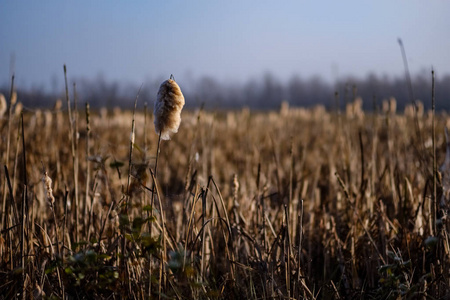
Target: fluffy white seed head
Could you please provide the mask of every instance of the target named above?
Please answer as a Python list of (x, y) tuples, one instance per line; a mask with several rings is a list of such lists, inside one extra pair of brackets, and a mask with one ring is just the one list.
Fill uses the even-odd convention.
[(161, 140), (169, 140), (172, 133), (177, 133), (181, 120), (181, 111), (185, 103), (185, 100), (180, 88), (174, 80), (168, 79), (161, 84), (157, 96), (157, 100), (154, 107), (154, 124), (156, 133), (161, 135)]

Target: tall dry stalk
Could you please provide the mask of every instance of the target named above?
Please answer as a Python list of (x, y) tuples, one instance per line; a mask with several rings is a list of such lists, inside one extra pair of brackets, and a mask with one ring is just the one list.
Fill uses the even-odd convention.
[[(10, 227), (8, 222), (9, 216), (9, 209), (13, 210), (15, 209), (17, 215), (17, 209), (15, 205), (14, 195), (9, 174), (8, 169), (6, 165), (4, 165), (5, 175), (6, 180), (5, 184), (9, 190), (9, 197), (10, 199), (9, 204), (5, 204), (5, 209), (3, 213), (5, 217), (8, 217), (5, 221), (5, 227), (2, 231), (2, 233), (9, 233), (5, 240), (5, 252), (2, 247), (1, 255), (5, 257), (10, 259), (10, 269), (14, 269), (14, 262), (13, 251), (12, 247), (8, 247), (8, 243), (12, 243), (13, 237), (11, 230), (10, 229), (14, 226)], [(19, 221), (17, 219), (16, 223)]]
[[(161, 140), (169, 140), (171, 134), (177, 133), (181, 120), (181, 111), (185, 102), (184, 97), (179, 86), (175, 81), (172, 74), (169, 79), (163, 82), (160, 87), (157, 96), (157, 100), (154, 106), (154, 118), (155, 132), (159, 135), (158, 140), (155, 162), (154, 172), (150, 170), (153, 178), (153, 186), (151, 200), (151, 206), (153, 207), (155, 191), (157, 191), (157, 173), (158, 161), (160, 150)], [(165, 262), (165, 223), (162, 205), (160, 195), (158, 195), (158, 200), (160, 204), (161, 214), (163, 248), (163, 252), (161, 256), (163, 259), (160, 265), (160, 270), (159, 293), (161, 293), (161, 286), (163, 278), (163, 269)], [(152, 227), (150, 227), (150, 237), (152, 233)]]
[[(6, 150), (4, 158), (4, 165), (7, 166), (8, 164), (10, 150), (11, 128), (12, 117), (13, 105), (14, 107), (16, 100), (17, 102), (17, 97), (14, 96), (14, 74), (11, 79), (11, 85), (9, 98), (8, 121), (6, 143)], [(6, 229), (6, 225), (7, 215), (5, 214), (6, 204), (7, 187), (6, 182), (3, 187), (2, 208), (2, 219), (1, 217), (2, 227), (0, 228)]]
[[(159, 141), (157, 164), (153, 155), (150, 171), (153, 189), (146, 187), (147, 202), (154, 191), (153, 219), (149, 219), (155, 236), (148, 240), (147, 227), (132, 233), (126, 243), (128, 278), (121, 273), (122, 235), (118, 228), (120, 210), (117, 203), (129, 196), (128, 211), (130, 224), (147, 213), (139, 210), (136, 181), (122, 176), (136, 160), (140, 123), (147, 116), (135, 109), (135, 140), (130, 132), (133, 112), (120, 112), (107, 124), (92, 112), (89, 122), (93, 129), (87, 142), (91, 146), (86, 150), (91, 164), (80, 158), (80, 203), (87, 190), (95, 204), (89, 213), (88, 225), (91, 238), (84, 247), (74, 247), (75, 233), (74, 205), (66, 200), (73, 192), (71, 145), (61, 132), (68, 132), (70, 124), (66, 122), (57, 127), (51, 143), (47, 136), (43, 141), (40, 126), (28, 126), (23, 139), (20, 122), (17, 171), (18, 192), (14, 192), (6, 164), (7, 199), (5, 212), (7, 225), (1, 234), (0, 294), (6, 298), (22, 297), (24, 284), (27, 298), (33, 293), (47, 297), (88, 298), (95, 294), (100, 298), (126, 297), (139, 299), (165, 297), (177, 299), (238, 298), (345, 299), (380, 299), (406, 297), (413, 299), (427, 295), (440, 299), (448, 293), (446, 271), (449, 265), (448, 225), (445, 219), (437, 223), (439, 232), (430, 239), (431, 213), (431, 155), (426, 170), (418, 163), (420, 155), (412, 116), (408, 117), (385, 110), (389, 125), (383, 126), (380, 122), (383, 116), (364, 114), (361, 120), (343, 117), (340, 129), (335, 114), (291, 107), (286, 119), (277, 112), (254, 112), (245, 119), (246, 127), (228, 122), (238, 116), (236, 112), (218, 113), (202, 112), (202, 118), (197, 123), (198, 113), (186, 111), (183, 116), (184, 125), (172, 142)], [(35, 184), (42, 178), (42, 170), (34, 165), (41, 160), (55, 168), (47, 173), (53, 180), (51, 187), (55, 197), (54, 214), (47, 204), (45, 189)], [(433, 126), (431, 115), (420, 117), (424, 132), (443, 132), (446, 118), (435, 111)], [(24, 140), (26, 148), (26, 171), (29, 199), (24, 201), (22, 150)], [(442, 139), (434, 137), (434, 160), (438, 163), (445, 145)], [(84, 239), (82, 212), (85, 207), (79, 203), (80, 239)], [(20, 273), (24, 251), (25, 281)], [(15, 138), (17, 120), (13, 119), (12, 131)], [(157, 139), (148, 137), (155, 151)], [(6, 142), (6, 118), (2, 130)], [(43, 230), (34, 233), (32, 223)], [(28, 115), (24, 112), (23, 123), (27, 126)], [(129, 146), (135, 141), (131, 160)], [(273, 128), (271, 138), (264, 128)], [(448, 205), (445, 192), (441, 204)], [(214, 118), (214, 135), (209, 126)], [(302, 144), (292, 143), (292, 136)], [(199, 142), (189, 151), (198, 136)], [(113, 163), (125, 161), (125, 166)], [(80, 119), (79, 126), (87, 125)]]
[[(52, 212), (54, 223), (55, 230), (56, 250), (56, 257), (59, 258), (61, 257), (61, 252), (59, 243), (58, 230), (59, 227), (57, 223), (57, 219), (55, 211), (55, 199), (53, 195), (52, 183), (52, 179), (49, 177), (47, 172), (44, 167), (44, 175), (42, 179), (46, 193), (46, 198), (49, 203)], [(64, 294), (64, 285), (62, 284), (61, 277), (61, 276), (58, 270), (58, 279), (59, 285), (62, 291), (62, 298), (64, 299), (65, 295)]]
[[(124, 215), (128, 221), (129, 215), (129, 203), (131, 199), (130, 183), (132, 174), (131, 173), (132, 165), (133, 149), (135, 146), (135, 119), (137, 103), (140, 93), (142, 86), (142, 84), (136, 96), (134, 104), (131, 133), (130, 134), (129, 146), (128, 169), (127, 185), (126, 190), (124, 209)], [(131, 293), (131, 287), (130, 282), (128, 278), (129, 274), (127, 260), (126, 238), (124, 233), (122, 233), (122, 261), (121, 265), (122, 271), (125, 275), (125, 282), (128, 283), (129, 292)]]
[[(74, 97), (72, 114), (73, 130), (72, 136), (73, 148), (72, 156), (73, 158), (73, 171), (74, 185), (75, 205), (76, 221), (78, 225), (79, 215), (81, 212), (82, 206), (80, 205), (79, 194), (79, 164), (78, 143), (79, 139), (78, 122), (78, 111), (77, 106), (78, 98), (76, 84), (74, 81), (73, 86), (73, 99)], [(76, 232), (79, 237), (80, 230), (77, 225)], [(68, 108), (69, 112), (70, 114), (70, 108)], [(79, 240), (77, 238), (77, 243)]]
[[(414, 118), (417, 138), (419, 139), (420, 145), (419, 144), (421, 151), (422, 155), (425, 153), (425, 148), (421, 130), (420, 127), (418, 113), (419, 109), (418, 102), (415, 98), (412, 82), (409, 70), (408, 61), (407, 62), (406, 52), (401, 38), (398, 38), (398, 42), (401, 49), (401, 52), (405, 70), (405, 76), (408, 87), (409, 97), (410, 95), (410, 100), (413, 105), (414, 109)], [(420, 158), (423, 164), (426, 165), (423, 156)]]
[(74, 126), (74, 122), (75, 120), (72, 112), (69, 94), (67, 78), (67, 70), (66, 65), (63, 66), (64, 72), (65, 88), (65, 92), (67, 104), (69, 125), (69, 140), (71, 143), (71, 149), (73, 168), (74, 191), (74, 196), (75, 202), (74, 207), (75, 217), (75, 229), (74, 233), (75, 237), (75, 242), (78, 243), (79, 241), (79, 218), (78, 214), (79, 212), (78, 189), (78, 161), (76, 149), (77, 145)]
[[(85, 106), (86, 120), (86, 138), (85, 157), (86, 166), (85, 197), (84, 211), (85, 229), (85, 235), (87, 240), (90, 241), (91, 225), (91, 215), (89, 211), (93, 204), (90, 199), (90, 158), (89, 160), (90, 154), (90, 108), (89, 103), (86, 102)], [(90, 217), (85, 217), (88, 216)]]
[(28, 219), (27, 217), (28, 195), (28, 185), (26, 156), (25, 135), (24, 130), (23, 112), (21, 115), (22, 139), (23, 163), (23, 184), (24, 188), (23, 192), (21, 214), (21, 241), (20, 245), (21, 255), (22, 281), (23, 284), (22, 299), (26, 299), (26, 280), (27, 274), (25, 266), (26, 249), (25, 245), (26, 241), (25, 239)]
[(436, 220), (437, 222), (437, 199), (436, 201), (437, 193), (437, 171), (436, 148), (436, 144), (435, 139), (436, 141), (435, 116), (435, 74), (433, 69), (432, 72), (432, 92), (431, 96), (432, 108), (432, 148), (433, 154), (432, 152), (433, 160), (433, 187), (432, 202), (431, 206), (432, 210), (431, 217), (432, 215), (432, 228), (431, 233), (433, 236), (437, 235)]

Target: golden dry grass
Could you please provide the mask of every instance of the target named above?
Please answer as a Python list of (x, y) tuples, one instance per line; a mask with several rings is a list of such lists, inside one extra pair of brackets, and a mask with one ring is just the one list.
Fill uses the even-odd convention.
[[(19, 116), (13, 114), (11, 122), (11, 150), (6, 158), (7, 118), (0, 119), (1, 144), (0, 152), (9, 174), (2, 168), (1, 178), (2, 220), (0, 247), (0, 299), (8, 299), (18, 295), (75, 299), (121, 298), (220, 299), (306, 298), (331, 299), (362, 298), (366, 299), (441, 298), (450, 293), (447, 205), (439, 206), (442, 192), (441, 178), (438, 177), (437, 230), (432, 232), (433, 167), (432, 162), (431, 115), (425, 114), (418, 119), (419, 135), (413, 115), (377, 114), (361, 113), (359, 108), (343, 115), (329, 113), (322, 107), (303, 109), (285, 106), (281, 112), (254, 112), (247, 109), (225, 112), (183, 111), (180, 130), (170, 141), (162, 141), (157, 174), (157, 189), (153, 189), (151, 170), (154, 166), (158, 137), (153, 130), (151, 113), (138, 112), (135, 119), (136, 129), (134, 149), (130, 169), (128, 163), (132, 113), (118, 110), (110, 114), (90, 112), (89, 147), (85, 150), (88, 137), (84, 111), (78, 110), (77, 138), (78, 178), (76, 187), (67, 113), (59, 111), (25, 112), (24, 119), (26, 165), (24, 160)], [(437, 161), (440, 165), (445, 157), (446, 143), (444, 133), (446, 116), (436, 116)], [(52, 194), (55, 200), (53, 212), (43, 180), (45, 171), (51, 179)], [(74, 201), (78, 190), (78, 207)], [(152, 191), (157, 196), (152, 204)]]

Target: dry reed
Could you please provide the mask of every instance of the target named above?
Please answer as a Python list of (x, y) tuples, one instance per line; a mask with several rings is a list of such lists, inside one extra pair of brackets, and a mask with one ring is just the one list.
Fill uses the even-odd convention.
[[(136, 132), (129, 137), (133, 114), (126, 111), (116, 112), (118, 120), (102, 119), (97, 111), (90, 111), (90, 117), (80, 121), (80, 146), (87, 150), (79, 152), (79, 190), (91, 197), (92, 204), (84, 221), (80, 222), (79, 243), (76, 243), (73, 197), (74, 184), (69, 122), (64, 122), (49, 135), (43, 130), (48, 122), (36, 122), (36, 127), (25, 126), (27, 135), (25, 159), (19, 156), (17, 164), (17, 187), (15, 191), (6, 184), (5, 208), (2, 212), (3, 227), (0, 242), (0, 297), (9, 298), (26, 293), (59, 298), (123, 298), (230, 299), (247, 298), (346, 299), (350, 298), (385, 299), (389, 297), (442, 298), (450, 292), (447, 270), (450, 266), (448, 233), (450, 225), (445, 214), (448, 208), (448, 193), (450, 145), (444, 137), (446, 121), (445, 116), (424, 114), (417, 119), (426, 138), (435, 123), (436, 163), (440, 164), (441, 177), (436, 176), (436, 199), (443, 199), (436, 211), (436, 233), (432, 235), (430, 200), (434, 193), (431, 146), (421, 153), (413, 119), (393, 112), (390, 108), (383, 115), (364, 113), (361, 120), (344, 114), (339, 119), (322, 108), (302, 109), (290, 107), (288, 111), (260, 113), (247, 110), (222, 113), (183, 111), (183, 125), (159, 154), (157, 135), (148, 135), (145, 140), (141, 131), (146, 121), (142, 112), (135, 111)], [(159, 155), (158, 177), (139, 156), (143, 144)], [(39, 183), (42, 179), (41, 159), (48, 168), (45, 180), (54, 200), (53, 210), (46, 205), (49, 190)], [(6, 158), (6, 144), (0, 144), (1, 153), (12, 167), (18, 145), (12, 142), (10, 153)], [(22, 178), (26, 170), (30, 194), (28, 206), (21, 201), (25, 191)], [(129, 196), (128, 220), (122, 216), (121, 200)], [(122, 253), (126, 253), (127, 272), (119, 272)], [(28, 125), (35, 116), (25, 110), (23, 123)], [(16, 134), (19, 124), (14, 118), (10, 129)], [(26, 235), (23, 249), (25, 256), (19, 251), (22, 234)], [(126, 238), (126, 252), (121, 249), (121, 234)], [(153, 203), (141, 203), (142, 199), (149, 201), (152, 192), (156, 194)], [(146, 187), (147, 178), (154, 179), (154, 188)], [(136, 171), (142, 162), (147, 176)], [(22, 208), (25, 216), (23, 230), (20, 225)], [(429, 164), (422, 167), (422, 157), (427, 157)], [(135, 151), (130, 160), (130, 143)], [(8, 128), (4, 126), (1, 133), (6, 136)]]

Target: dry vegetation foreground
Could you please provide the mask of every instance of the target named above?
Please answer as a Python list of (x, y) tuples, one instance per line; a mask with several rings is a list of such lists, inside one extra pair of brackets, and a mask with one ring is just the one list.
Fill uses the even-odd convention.
[[(326, 112), (322, 107), (309, 110), (284, 108), (279, 112), (258, 113), (247, 110), (228, 112), (183, 111), (180, 131), (169, 141), (162, 141), (156, 175), (154, 169), (158, 137), (154, 132), (151, 113), (137, 112), (135, 120), (136, 133), (130, 137), (133, 116), (131, 112), (91, 112), (89, 116), (81, 109), (71, 117), (61, 110), (25, 112), (22, 123), (19, 114), (0, 118), (1, 180), (0, 299), (22, 298), (113, 299), (288, 299), (350, 299), (436, 299), (450, 296), (450, 266), (447, 209), (450, 170), (444, 166), (440, 172), (433, 172), (432, 114), (396, 115), (388, 111), (365, 116), (359, 111), (339, 115)], [(436, 119), (436, 166), (444, 164), (446, 149), (445, 133), (446, 117), (440, 114)]]

